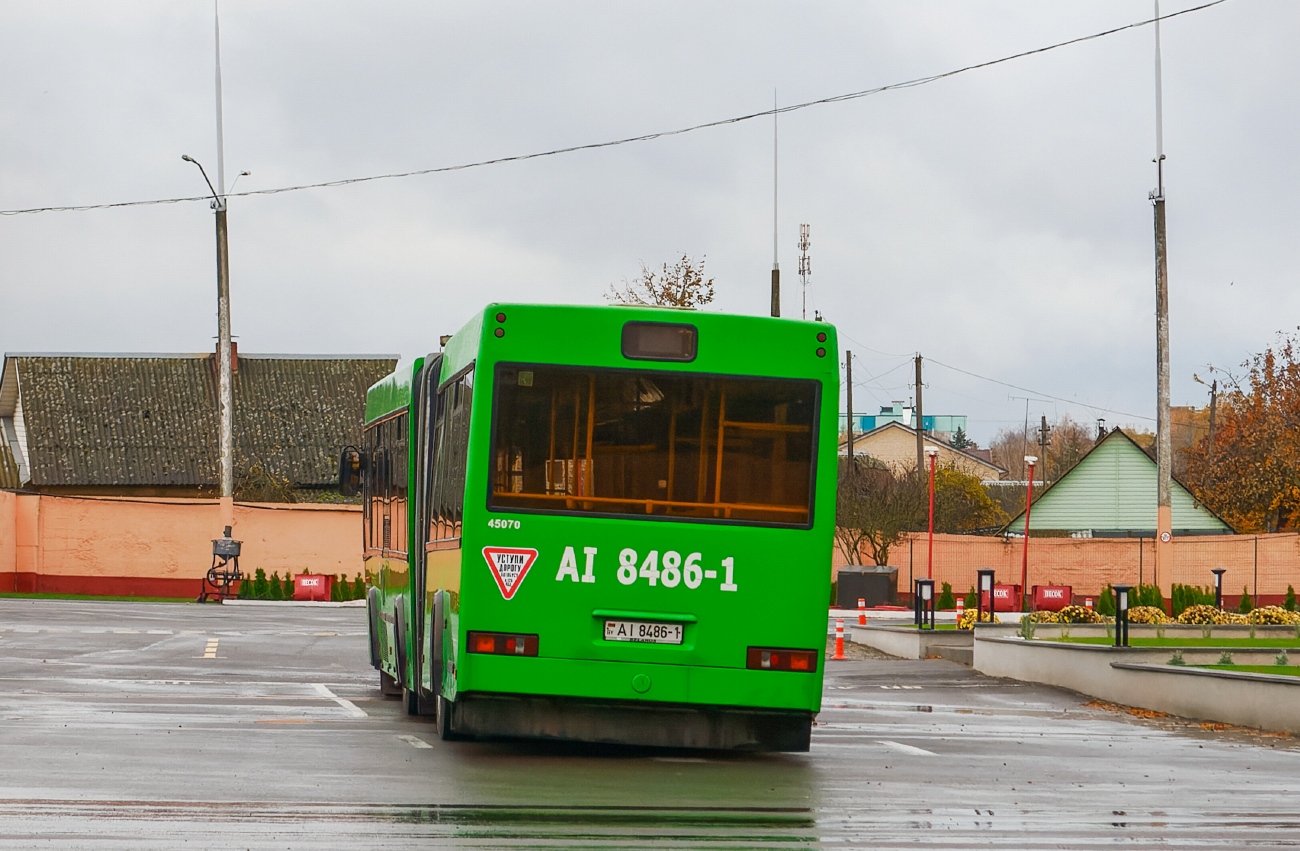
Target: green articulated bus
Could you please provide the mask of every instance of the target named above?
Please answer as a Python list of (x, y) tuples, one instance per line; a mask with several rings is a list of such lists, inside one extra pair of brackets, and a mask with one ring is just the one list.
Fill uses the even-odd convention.
[(368, 391), (363, 444), (343, 451), (339, 486), (362, 492), (371, 658), (386, 694), (402, 696), (409, 713), (434, 716), (441, 738), (524, 737), (657, 746), (796, 751), (808, 750), (813, 717), (820, 707), (836, 485), (838, 353), (834, 327), (821, 323), (654, 308), (491, 304), (432, 355), (405, 362)]

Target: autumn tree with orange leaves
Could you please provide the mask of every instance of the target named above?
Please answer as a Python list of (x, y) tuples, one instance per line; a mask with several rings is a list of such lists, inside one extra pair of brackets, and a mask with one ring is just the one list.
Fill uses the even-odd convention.
[(1239, 532), (1268, 532), (1291, 526), (1300, 516), (1300, 364), (1297, 360), (1296, 338), (1280, 334), (1277, 344), (1242, 364), (1246, 371), (1243, 377), (1228, 376), (1226, 392), (1220, 397), (1212, 445), (1207, 434), (1187, 451), (1186, 483), (1196, 497)]

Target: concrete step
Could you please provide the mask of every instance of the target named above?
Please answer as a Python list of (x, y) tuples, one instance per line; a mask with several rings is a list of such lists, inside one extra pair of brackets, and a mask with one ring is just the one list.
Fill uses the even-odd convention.
[(961, 664), (969, 667), (973, 665), (973, 647), (943, 646), (932, 647), (932, 653), (943, 659)]

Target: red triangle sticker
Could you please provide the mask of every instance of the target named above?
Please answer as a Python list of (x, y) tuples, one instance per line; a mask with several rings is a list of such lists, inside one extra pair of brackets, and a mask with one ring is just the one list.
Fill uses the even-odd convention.
[(498, 587), (506, 601), (512, 599), (522, 583), (528, 571), (538, 556), (537, 549), (496, 547), (484, 547), (483, 553)]

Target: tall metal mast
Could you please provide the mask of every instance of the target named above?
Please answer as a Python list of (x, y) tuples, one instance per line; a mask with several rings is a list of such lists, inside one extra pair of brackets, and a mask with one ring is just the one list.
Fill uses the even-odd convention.
[(774, 253), (771, 280), (771, 316), (780, 317), (780, 275), (778, 259), (778, 137), (777, 93), (774, 89), (773, 134), (773, 142), (774, 146), (773, 157), (773, 246)]

